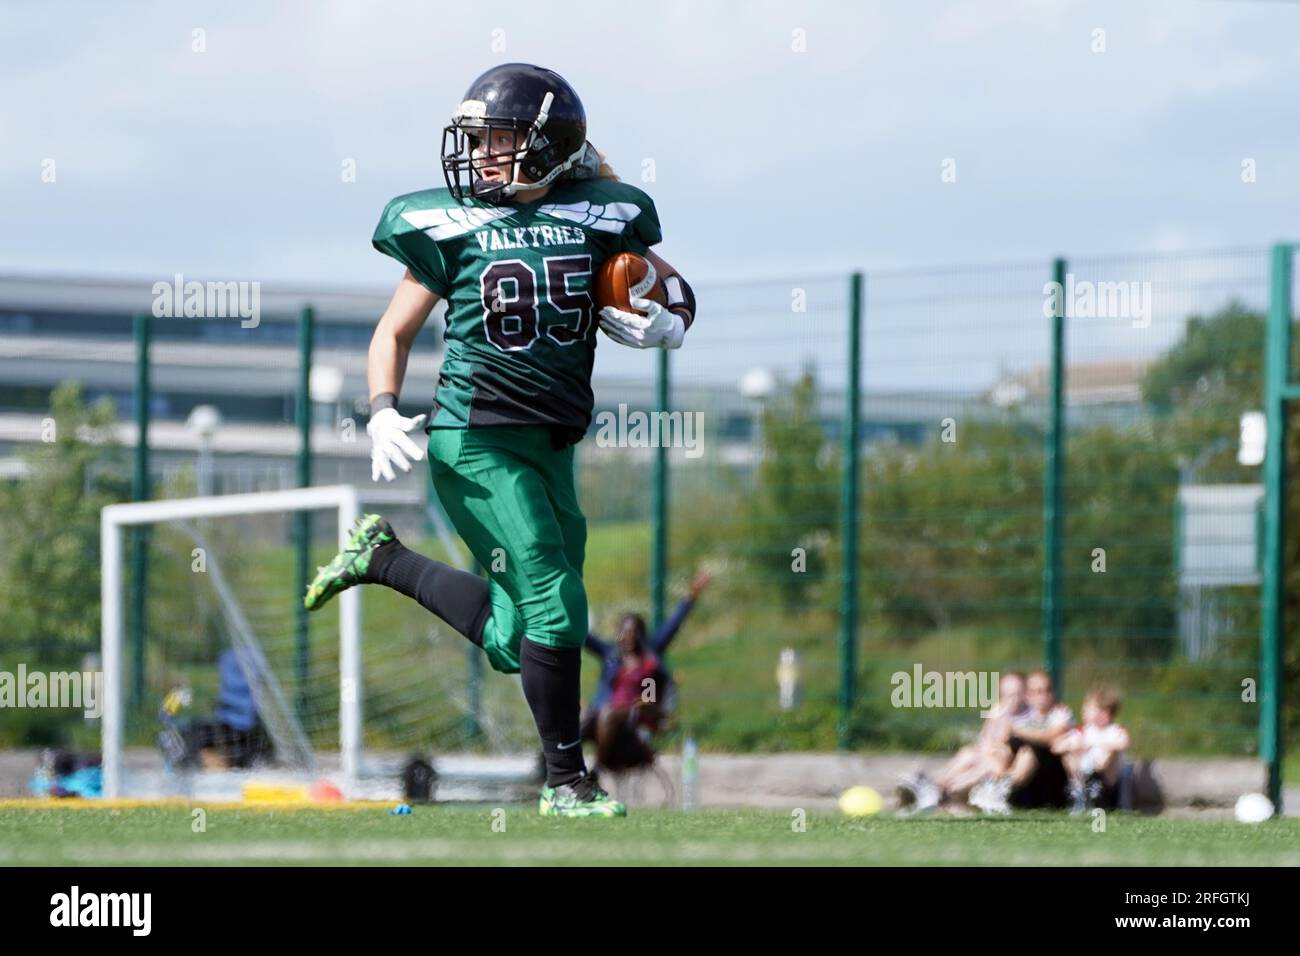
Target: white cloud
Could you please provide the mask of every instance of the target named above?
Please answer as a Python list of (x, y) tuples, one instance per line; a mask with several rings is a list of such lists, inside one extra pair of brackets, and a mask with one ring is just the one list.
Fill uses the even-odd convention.
[[(654, 193), (667, 229), (666, 254), (702, 275), (770, 274), (1133, 247), (1178, 235), (1195, 242), (1244, 244), (1291, 233), (1300, 214), (1300, 130), (1289, 124), (1300, 68), (1291, 48), (1300, 10), (1280, 5), (982, 0), (947, 4), (769, 2), (739, 6), (717, 0), (642, 4), (632, 26), (626, 9), (592, 1), (556, 8), (496, 0), (481, 4), (339, 3), (179, 7), (173, 4), (13, 6), (0, 41), (0, 199), (8, 228), (0, 234), (0, 267), (149, 272), (267, 270), (291, 279), (388, 280), (393, 267), (368, 249), (369, 232), (388, 196), (439, 181), (440, 128), (471, 77), (502, 58), (542, 61), (568, 75), (587, 101), (592, 137), (626, 175), (655, 159)], [(1260, 182), (1243, 188), (1234, 170), (1245, 155), (1259, 159)], [(38, 163), (47, 156), (59, 161), (59, 183), (41, 184)], [(957, 159), (958, 183), (940, 183), (939, 162)], [(358, 182), (341, 184), (339, 162), (356, 159)], [(1107, 29), (1107, 53), (1090, 52), (1091, 30)], [(193, 28), (207, 30), (207, 53), (189, 51)], [(807, 30), (807, 53), (791, 51), (793, 29)], [(505, 57), (489, 47), (497, 28), (505, 29)]]

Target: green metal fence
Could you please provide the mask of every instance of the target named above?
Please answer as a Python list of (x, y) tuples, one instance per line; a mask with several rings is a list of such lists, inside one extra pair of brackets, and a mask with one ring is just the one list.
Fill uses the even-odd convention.
[[(680, 578), (698, 562), (725, 569), (717, 593), (702, 603), (674, 656), (683, 688), (682, 723), (695, 736), (721, 747), (944, 747), (975, 727), (970, 709), (898, 707), (891, 697), (899, 674), (1045, 668), (1077, 714), (1084, 691), (1100, 683), (1120, 690), (1137, 753), (1260, 754), (1280, 781), (1282, 663), (1279, 584), (1284, 569), (1282, 404), (1296, 394), (1282, 357), (1289, 356), (1288, 252), (1233, 251), (1078, 259), (1001, 267), (880, 273), (834, 279), (704, 287), (700, 323), (663, 373), (667, 409), (707, 411), (711, 450), (695, 462), (671, 454), (670, 566)], [(1268, 406), (1268, 474), (1237, 461), (1240, 414)], [(756, 401), (757, 434), (744, 436), (720, 396), (764, 379), (754, 369), (770, 371), (776, 388)], [(778, 708), (777, 662), (787, 647), (801, 657), (802, 702), (789, 711)], [(1264, 392), (1266, 325), (1272, 380), (1287, 383)], [(1262, 562), (1241, 563), (1262, 548)]]
[[(656, 624), (667, 618), (701, 567), (716, 575), (666, 656), (679, 688), (675, 730), (716, 749), (947, 749), (978, 729), (978, 707), (900, 693), (926, 676), (1046, 668), (1076, 713), (1085, 690), (1100, 683), (1120, 690), (1136, 754), (1255, 754), (1269, 762), (1275, 794), (1284, 751), (1285, 631), (1296, 629), (1294, 542), (1286, 537), (1287, 455), (1300, 460), (1300, 442), (1283, 434), (1287, 405), (1299, 396), (1291, 337), (1294, 248), (1060, 259), (995, 266), (890, 271), (699, 285), (700, 320), (676, 353), (631, 353), (603, 343), (597, 357), (597, 421), (578, 453), (579, 484), (591, 531), (586, 576), (596, 632), (608, 634), (622, 611), (638, 610)], [(366, 743), (391, 748), (525, 747), (532, 737), (517, 688), (488, 676), (454, 636), (395, 594), (367, 596)], [(328, 556), (333, 530), (298, 526), (298, 547), (268, 560), (251, 582), (304, 724), (327, 741), (338, 673), (329, 639), (296, 613), (304, 569)], [(601, 440), (601, 420), (658, 411), (676, 414), (677, 441)], [(1238, 462), (1239, 416), (1253, 409), (1268, 414), (1267, 461), (1262, 467)], [(311, 310), (301, 316), (299, 395), (310, 389)], [(282, 580), (286, 597), (262, 601), (271, 582)], [(300, 482), (313, 478), (310, 454), (303, 454)], [(703, 433), (681, 430), (688, 415)]]

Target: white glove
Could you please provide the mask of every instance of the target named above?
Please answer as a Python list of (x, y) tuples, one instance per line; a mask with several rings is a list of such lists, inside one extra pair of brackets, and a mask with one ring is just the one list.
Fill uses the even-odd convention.
[(422, 414), (412, 418), (405, 418), (394, 408), (382, 408), (372, 415), (367, 425), (367, 431), (371, 439), (372, 481), (377, 481), (381, 475), (390, 482), (395, 479), (394, 464), (404, 472), (411, 471), (410, 461), (421, 461), (425, 453), (408, 437), (408, 433), (422, 428), (427, 416)]
[(641, 349), (656, 347), (676, 349), (681, 346), (685, 332), (685, 322), (681, 316), (651, 300), (642, 298), (632, 298), (629, 303), (646, 315), (621, 310), (611, 306), (603, 307), (600, 312), (600, 326), (608, 337), (625, 346)]

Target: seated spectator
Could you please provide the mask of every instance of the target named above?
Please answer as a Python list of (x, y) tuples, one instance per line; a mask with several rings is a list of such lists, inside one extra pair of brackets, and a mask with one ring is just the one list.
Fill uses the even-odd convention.
[(596, 692), (581, 725), (582, 740), (596, 742), (596, 767), (614, 771), (645, 765), (654, 758), (650, 740), (675, 705), (675, 683), (664, 662), (664, 654), (697, 600), (711, 581), (711, 573), (702, 570), (693, 577), (688, 595), (654, 634), (648, 638), (646, 623), (640, 614), (628, 613), (621, 617), (615, 643), (608, 643), (590, 632), (583, 647), (601, 658), (601, 672)]
[(897, 793), (900, 804), (906, 812), (914, 813), (927, 811), (946, 803), (965, 804), (973, 788), (1008, 771), (1013, 756), (1007, 743), (1013, 725), (1028, 713), (1024, 675), (1013, 671), (1001, 675), (998, 688), (998, 700), (985, 722), (976, 741), (960, 749), (932, 781), (922, 772), (903, 777), (899, 782)]
[(1055, 741), (1053, 751), (1060, 755), (1070, 776), (1071, 808), (1076, 812), (1095, 807), (1112, 810), (1119, 804), (1119, 789), (1124, 753), (1130, 743), (1126, 729), (1114, 722), (1120, 703), (1119, 695), (1108, 689), (1096, 688), (1084, 698), (1082, 710), (1083, 725), (1070, 730)]
[(1053, 752), (1053, 744), (1070, 729), (1073, 719), (1071, 709), (1056, 701), (1052, 678), (1042, 670), (1031, 673), (1026, 680), (1027, 711), (1004, 722), (997, 730), (1003, 735), (1001, 754), (1011, 756), (1006, 771), (972, 789), (969, 802), (974, 806), (989, 813), (1007, 813), (1012, 808), (1064, 808), (1068, 802), (1068, 776), (1060, 755)]
[(257, 711), (253, 691), (237, 652), (228, 648), (218, 658), (218, 697), (212, 718), (183, 719), (178, 715), (191, 701), (189, 689), (173, 690), (165, 698), (158, 713), (164, 728), (159, 742), (169, 764), (180, 768), (243, 769), (271, 756), (271, 745)]

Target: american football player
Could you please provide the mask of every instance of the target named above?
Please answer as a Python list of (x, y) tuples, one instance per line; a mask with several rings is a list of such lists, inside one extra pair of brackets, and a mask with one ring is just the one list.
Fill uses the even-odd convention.
[[(491, 68), (470, 85), (444, 132), (442, 165), (447, 186), (403, 195), (388, 203), (373, 237), (373, 246), (407, 268), (371, 339), (368, 367), (373, 480), (391, 480), (424, 456), (412, 433), (424, 428), (433, 483), (448, 516), (488, 577), (487, 581), (406, 549), (382, 516), (364, 515), (344, 551), (319, 571), (304, 600), (314, 610), (348, 587), (363, 583), (383, 584), (416, 600), (482, 649), (494, 670), (518, 674), (541, 739), (547, 775), (539, 807), (545, 816), (624, 816), (625, 808), (607, 795), (585, 765), (579, 731), (580, 657), (589, 619), (583, 576), (586, 529), (574, 482), (574, 446), (591, 424), (593, 400), (591, 381), (598, 326), (614, 343), (633, 348), (678, 348), (695, 315), (694, 294), (678, 272), (649, 248), (662, 240), (654, 202), (641, 189), (619, 181), (587, 138), (586, 113), (576, 92), (557, 72), (515, 62)], [(396, 404), (413, 341), (438, 301), (447, 300), (444, 356), (431, 412), (407, 418)], [(592, 281), (605, 259), (624, 250), (644, 255), (664, 279), (667, 305), (633, 299), (634, 312), (594, 307)]]

